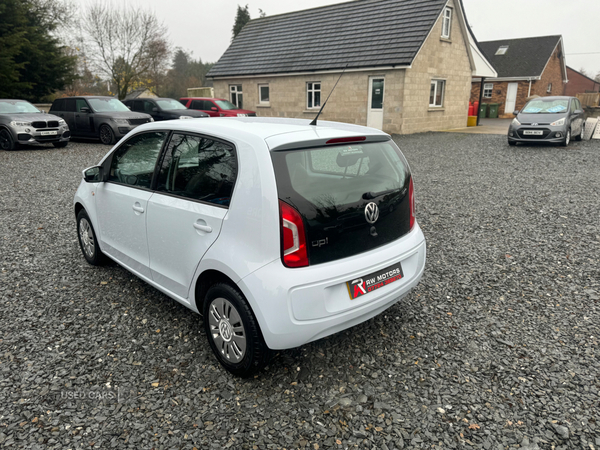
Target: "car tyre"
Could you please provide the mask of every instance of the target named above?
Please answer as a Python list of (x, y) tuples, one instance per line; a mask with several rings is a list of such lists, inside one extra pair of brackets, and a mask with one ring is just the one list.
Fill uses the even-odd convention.
[(584, 132), (584, 128), (582, 127), (581, 126), (581, 130), (578, 136), (574, 137), (574, 140), (577, 141), (582, 141)]
[(68, 144), (68, 142), (53, 142), (53, 146), (56, 148), (63, 148), (67, 146)]
[(517, 144), (517, 142), (515, 141), (508, 141), (508, 144), (511, 146), (516, 146)]
[(569, 144), (571, 140), (571, 129), (567, 130), (567, 133), (564, 140), (561, 144), (562, 146), (567, 147)]
[(105, 261), (105, 256), (100, 249), (97, 238), (90, 219), (85, 210), (81, 209), (77, 215), (77, 231), (80, 247), (85, 258), (89, 264), (96, 266), (102, 265)]
[(8, 130), (4, 129), (0, 129), (0, 148), (1, 150), (10, 151), (14, 150), (16, 147), (15, 143), (11, 134)]
[(221, 365), (228, 371), (234, 375), (242, 377), (249, 377), (263, 368), (268, 362), (271, 353), (264, 340), (258, 323), (248, 303), (241, 292), (230, 284), (219, 283), (212, 286), (206, 294), (203, 306), (204, 327), (210, 346)]
[(100, 127), (99, 134), (100, 140), (103, 144), (108, 145), (112, 145), (116, 142), (115, 141), (114, 133), (111, 127), (107, 125), (103, 125)]

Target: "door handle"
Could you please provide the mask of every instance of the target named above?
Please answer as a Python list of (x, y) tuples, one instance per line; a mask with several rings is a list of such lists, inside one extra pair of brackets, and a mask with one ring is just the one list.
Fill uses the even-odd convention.
[(136, 212), (140, 213), (144, 213), (144, 209), (137, 201), (132, 207), (132, 209)]
[(208, 225), (202, 220), (203, 221), (198, 221), (193, 224), (193, 227), (197, 230), (202, 231), (207, 233), (211, 233), (212, 232), (212, 228)]

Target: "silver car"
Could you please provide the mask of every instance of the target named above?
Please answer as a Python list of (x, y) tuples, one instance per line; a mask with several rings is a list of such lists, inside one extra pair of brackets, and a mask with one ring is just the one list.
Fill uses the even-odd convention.
[(28, 102), (23, 100), (18, 100), (0, 99), (0, 150), (14, 150), (18, 144), (38, 144), (51, 143), (56, 147), (64, 147), (68, 144), (70, 137), (70, 133), (69, 128), (64, 120), (59, 117), (49, 114), (44, 113)]
[(519, 142), (528, 143), (538, 142), (543, 143), (556, 143), (567, 146), (572, 139), (581, 140), (583, 135), (584, 111), (578, 99), (574, 97), (559, 96), (535, 98), (529, 101), (521, 111), (515, 111), (516, 118), (511, 123), (508, 133), (508, 144), (514, 146)]

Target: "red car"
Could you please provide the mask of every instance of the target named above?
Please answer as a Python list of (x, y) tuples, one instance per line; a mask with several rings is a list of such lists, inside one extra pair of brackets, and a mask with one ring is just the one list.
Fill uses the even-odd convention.
[(203, 111), (213, 117), (247, 117), (256, 116), (256, 112), (239, 108), (234, 104), (227, 100), (218, 98), (183, 97), (178, 100), (189, 109)]

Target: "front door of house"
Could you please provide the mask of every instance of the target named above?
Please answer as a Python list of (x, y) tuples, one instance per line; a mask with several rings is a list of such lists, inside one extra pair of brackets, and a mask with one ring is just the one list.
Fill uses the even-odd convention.
[(383, 114), (384, 92), (384, 77), (369, 77), (369, 89), (367, 115), (367, 126), (379, 129), (381, 130), (383, 126)]
[(507, 89), (507, 93), (505, 109), (505, 114), (511, 114), (515, 111), (518, 87), (518, 83), (509, 83)]

